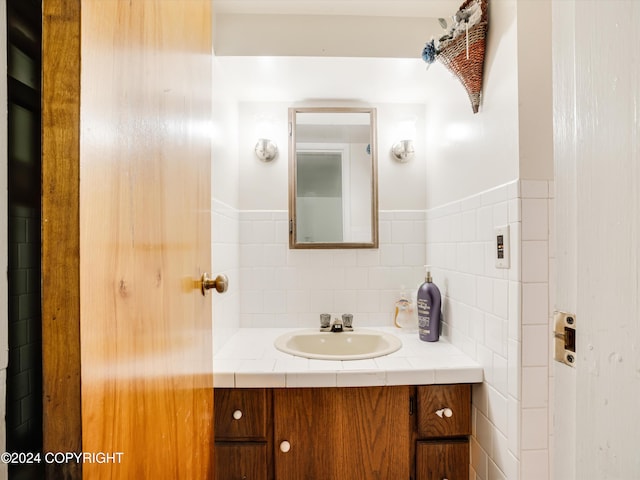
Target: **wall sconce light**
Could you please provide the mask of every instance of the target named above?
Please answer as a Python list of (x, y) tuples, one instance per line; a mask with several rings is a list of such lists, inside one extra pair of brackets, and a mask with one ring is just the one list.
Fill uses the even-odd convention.
[(413, 140), (407, 139), (409, 140), (402, 140), (397, 142), (393, 145), (391, 150), (393, 158), (397, 161), (401, 163), (406, 163), (411, 160), (415, 157), (415, 151), (414, 147)]
[(275, 130), (275, 120), (269, 116), (263, 115), (258, 115), (256, 118), (256, 132), (258, 139), (254, 149), (257, 158), (263, 162), (270, 162), (276, 158), (278, 154), (278, 149), (276, 143), (270, 139), (274, 138)]
[(416, 123), (414, 119), (410, 120), (406, 120), (399, 123), (397, 128), (396, 137), (402, 139), (393, 144), (391, 151), (392, 158), (401, 163), (407, 163), (415, 157), (414, 141), (416, 134)]
[(278, 149), (276, 144), (272, 141), (268, 139), (264, 138), (259, 138), (255, 146), (255, 153), (258, 158), (259, 159), (264, 162), (269, 162), (275, 159), (278, 153)]

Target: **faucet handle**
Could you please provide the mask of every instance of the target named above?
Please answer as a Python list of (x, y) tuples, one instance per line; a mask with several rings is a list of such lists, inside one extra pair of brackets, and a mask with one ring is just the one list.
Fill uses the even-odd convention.
[(352, 327), (353, 318), (353, 314), (343, 314), (342, 317), (344, 328), (347, 328), (351, 329)]
[(320, 320), (321, 328), (328, 328), (330, 327), (331, 319), (331, 315), (329, 314), (320, 314)]

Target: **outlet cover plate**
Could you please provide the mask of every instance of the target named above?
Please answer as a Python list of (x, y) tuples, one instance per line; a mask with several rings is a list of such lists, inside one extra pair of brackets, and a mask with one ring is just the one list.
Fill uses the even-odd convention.
[(494, 247), (495, 263), (495, 267), (501, 269), (506, 269), (510, 268), (510, 249), (509, 228), (509, 224), (494, 228), (494, 239), (495, 243)]

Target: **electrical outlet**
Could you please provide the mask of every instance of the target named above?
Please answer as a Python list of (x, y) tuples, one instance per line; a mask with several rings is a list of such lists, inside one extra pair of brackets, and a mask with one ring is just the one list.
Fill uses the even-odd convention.
[(510, 268), (510, 252), (509, 229), (509, 225), (503, 225), (505, 226), (496, 227), (494, 231), (495, 245), (495, 264), (496, 268), (506, 269)]

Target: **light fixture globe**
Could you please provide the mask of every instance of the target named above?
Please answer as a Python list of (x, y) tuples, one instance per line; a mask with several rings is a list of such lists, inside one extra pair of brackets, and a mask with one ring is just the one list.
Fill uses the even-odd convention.
[(264, 162), (270, 162), (276, 158), (278, 153), (277, 145), (273, 141), (264, 138), (260, 138), (256, 144), (255, 149), (255, 153), (258, 158), (259, 159)]
[(393, 158), (397, 161), (401, 163), (406, 163), (414, 158), (415, 154), (414, 145), (412, 140), (401, 140), (393, 145), (391, 151)]

